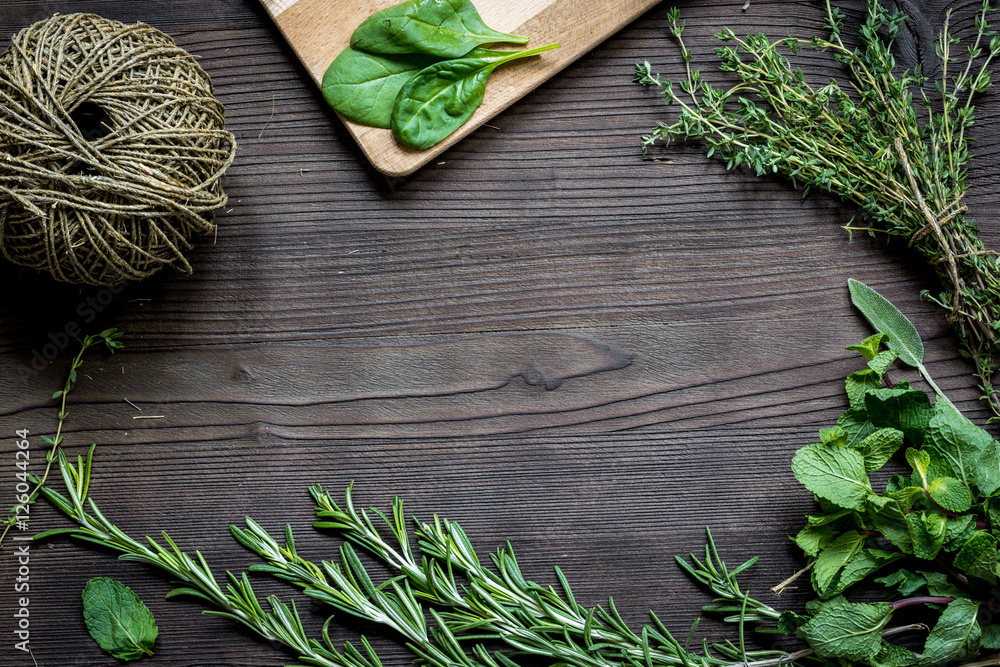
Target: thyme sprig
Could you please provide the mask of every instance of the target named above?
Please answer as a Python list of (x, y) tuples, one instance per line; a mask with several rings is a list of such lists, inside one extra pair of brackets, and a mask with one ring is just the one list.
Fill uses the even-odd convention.
[[(798, 186), (828, 192), (860, 207), (871, 224), (866, 229), (905, 239), (938, 274), (943, 291), (925, 296), (947, 310), (965, 354), (972, 359), (983, 396), (996, 418), (1000, 418), (1000, 399), (993, 387), (1000, 327), (1000, 264), (994, 251), (986, 250), (963, 202), (969, 153), (966, 130), (974, 124), (974, 97), (991, 87), (989, 65), (1000, 53), (1000, 40), (987, 20), (994, 8), (985, 0), (974, 20), (977, 33), (961, 59), (954, 52), (959, 40), (950, 33), (950, 14), (935, 46), (942, 70), (931, 94), (920, 70), (899, 72), (891, 49), (906, 20), (900, 12), (890, 12), (875, 0), (867, 0), (867, 16), (858, 29), (859, 48), (848, 48), (841, 37), (845, 16), (826, 1), (828, 37), (770, 39), (762, 34), (739, 37), (727, 27), (715, 36), (725, 44), (716, 49), (722, 71), (734, 73), (740, 82), (726, 90), (709, 85), (691, 65), (691, 52), (683, 42), (684, 25), (676, 8), (667, 12), (671, 34), (678, 40), (686, 74), (677, 84), (659, 79), (648, 62), (637, 66), (636, 81), (660, 88), (666, 102), (680, 107), (676, 121), (661, 125), (643, 138), (644, 150), (658, 141), (696, 140), (705, 143), (708, 156), (717, 155), (731, 170), (745, 164), (758, 175), (781, 174)], [(847, 68), (850, 81), (813, 86), (789, 59), (800, 47), (826, 51)], [(918, 114), (915, 96), (924, 110)]]
[(120, 341), (124, 333), (115, 328), (110, 328), (93, 335), (86, 335), (79, 340), (80, 348), (72, 360), (62, 389), (54, 392), (51, 398), (60, 400), (56, 432), (53, 437), (41, 436), (50, 447), (45, 457), (46, 466), (42, 476), (37, 481), (34, 487), (26, 494), (19, 498), (20, 502), (9, 511), (0, 538), (0, 549), (10, 529), (21, 521), (19, 516), (27, 506), (33, 504), (37, 499), (41, 487), (46, 483), (56, 458), (56, 454), (63, 439), (62, 432), (65, 421), (69, 414), (66, 407), (67, 396), (75, 388), (83, 362), (83, 356), (89, 349), (103, 343), (111, 354), (124, 348), (124, 344)]

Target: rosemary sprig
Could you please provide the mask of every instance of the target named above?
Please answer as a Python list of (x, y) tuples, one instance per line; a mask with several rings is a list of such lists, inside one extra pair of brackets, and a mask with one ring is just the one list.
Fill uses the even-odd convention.
[(124, 333), (114, 328), (109, 328), (95, 335), (87, 335), (80, 339), (80, 348), (71, 363), (62, 389), (53, 393), (52, 398), (60, 400), (56, 432), (53, 437), (42, 436), (43, 440), (51, 446), (45, 457), (46, 466), (43, 474), (29, 493), (23, 496), (23, 501), (14, 506), (8, 513), (3, 530), (0, 534), (0, 549), (9, 530), (21, 520), (17, 517), (26, 506), (34, 503), (37, 499), (40, 489), (48, 479), (59, 446), (63, 439), (62, 432), (65, 421), (69, 413), (66, 408), (67, 395), (75, 388), (78, 378), (78, 372), (83, 364), (83, 355), (88, 349), (103, 343), (111, 354), (125, 347), (120, 340)]
[(56, 450), (60, 473), (65, 485), (68, 497), (47, 486), (40, 486), (40, 493), (60, 511), (77, 523), (78, 527), (50, 530), (36, 535), (34, 539), (39, 540), (58, 535), (67, 535), (120, 552), (119, 559), (146, 564), (169, 574), (179, 586), (166, 596), (188, 595), (198, 598), (214, 608), (204, 611), (205, 615), (223, 617), (236, 621), (264, 639), (282, 644), (295, 653), (303, 664), (318, 667), (382, 667), (377, 655), (365, 639), (361, 638), (364, 654), (348, 642), (342, 652), (336, 649), (329, 637), (328, 628), (332, 618), (327, 620), (322, 629), (323, 641), (306, 637), (295, 603), (287, 605), (276, 596), (268, 596), (269, 612), (262, 608), (245, 573), (239, 576), (227, 571), (228, 582), (224, 590), (219, 584), (202, 554), (196, 551), (194, 558), (182, 551), (166, 532), (161, 533), (167, 548), (147, 535), (148, 546), (131, 538), (108, 520), (88, 494), (94, 447), (92, 444), (85, 459), (78, 457), (74, 467), (60, 448)]
[[(966, 168), (970, 158), (966, 130), (974, 123), (974, 96), (991, 87), (989, 65), (1000, 53), (1000, 42), (986, 18), (995, 9), (985, 0), (975, 18), (976, 34), (962, 63), (952, 50), (959, 41), (950, 32), (947, 19), (935, 48), (942, 67), (934, 96), (925, 92), (927, 80), (919, 71), (897, 72), (891, 47), (906, 18), (898, 12), (889, 12), (876, 0), (867, 0), (867, 16), (858, 29), (860, 48), (847, 48), (841, 38), (844, 16), (826, 0), (828, 37), (771, 39), (762, 34), (739, 37), (727, 27), (715, 36), (725, 44), (716, 50), (722, 71), (734, 73), (740, 82), (725, 91), (703, 81), (682, 38), (684, 27), (676, 8), (667, 13), (671, 32), (678, 41), (687, 74), (676, 85), (654, 74), (648, 62), (637, 67), (637, 82), (658, 87), (668, 104), (676, 104), (681, 111), (673, 124), (662, 124), (643, 138), (644, 150), (657, 141), (695, 140), (704, 142), (709, 156), (718, 155), (731, 170), (744, 163), (758, 175), (782, 174), (808, 191), (818, 188), (859, 206), (871, 224), (863, 229), (905, 239), (937, 273), (943, 289), (939, 295), (923, 294), (947, 310), (965, 354), (972, 359), (983, 396), (997, 420), (1000, 416), (1000, 399), (992, 384), (1000, 342), (1000, 263), (995, 252), (985, 249), (964, 204)], [(849, 83), (831, 81), (815, 88), (784, 54), (796, 54), (800, 46), (827, 51), (849, 71)], [(923, 112), (918, 114), (914, 96), (920, 99)]]

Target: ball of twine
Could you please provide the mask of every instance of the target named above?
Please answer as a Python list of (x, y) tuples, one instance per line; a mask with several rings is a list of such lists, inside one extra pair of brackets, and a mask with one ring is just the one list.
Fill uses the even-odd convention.
[[(146, 278), (168, 264), (188, 274), (192, 268), (184, 256), (193, 235), (212, 231), (214, 211), (227, 202), (219, 180), (234, 159), (235, 137), (224, 129), (223, 106), (214, 98), (210, 79), (192, 57), (165, 34), (145, 24), (127, 25), (90, 14), (72, 14), (41, 21), (19, 32), (0, 58), (0, 250), (13, 263), (50, 272), (60, 282), (105, 285)], [(81, 113), (104, 118), (101, 127), (82, 128)]]

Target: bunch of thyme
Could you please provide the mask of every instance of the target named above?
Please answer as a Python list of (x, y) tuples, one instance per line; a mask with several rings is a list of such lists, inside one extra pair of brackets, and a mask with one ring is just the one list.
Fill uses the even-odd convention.
[[(694, 140), (704, 142), (708, 155), (722, 158), (730, 170), (744, 163), (758, 175), (780, 174), (805, 188), (826, 191), (860, 207), (870, 224), (866, 229), (905, 239), (937, 273), (942, 289), (938, 295), (923, 294), (946, 309), (965, 354), (971, 357), (982, 393), (996, 419), (1000, 419), (1000, 399), (992, 384), (1000, 348), (1000, 263), (995, 252), (985, 249), (963, 202), (969, 155), (966, 131), (974, 122), (973, 97), (991, 87), (989, 64), (1000, 52), (1000, 40), (986, 19), (993, 10), (985, 0), (975, 18), (976, 36), (961, 60), (953, 53), (959, 40), (951, 34), (947, 18), (935, 48), (942, 70), (934, 85), (937, 93), (926, 93), (928, 81), (919, 70), (898, 72), (891, 49), (906, 19), (900, 12), (890, 12), (875, 0), (867, 0), (867, 16), (858, 31), (859, 48), (850, 48), (840, 39), (845, 15), (825, 1), (829, 37), (770, 39), (762, 33), (741, 38), (727, 27), (715, 36), (725, 44), (717, 49), (721, 71), (734, 73), (740, 82), (725, 91), (706, 83), (691, 65), (691, 53), (683, 43), (684, 26), (675, 8), (668, 12), (671, 33), (678, 40), (687, 75), (676, 85), (654, 74), (648, 61), (637, 67), (636, 79), (640, 84), (658, 86), (668, 104), (675, 104), (681, 109), (675, 123), (661, 125), (643, 138), (644, 150), (657, 141)], [(788, 60), (801, 46), (825, 51), (846, 68), (851, 80), (815, 86)]]

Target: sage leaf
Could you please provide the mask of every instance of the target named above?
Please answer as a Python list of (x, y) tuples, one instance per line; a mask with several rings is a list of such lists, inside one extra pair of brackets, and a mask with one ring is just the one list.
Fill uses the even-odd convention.
[(852, 301), (876, 330), (889, 336), (889, 346), (898, 353), (900, 359), (910, 366), (917, 367), (922, 366), (924, 355), (923, 344), (915, 327), (895, 306), (873, 289), (857, 280), (849, 279), (848, 284)]
[(400, 54), (421, 53), (447, 58), (461, 57), (477, 46), (490, 43), (527, 43), (529, 38), (496, 31), (487, 26), (470, 0), (408, 0), (372, 14), (356, 28), (349, 44), (356, 49), (383, 54)]
[(471, 57), (443, 61), (427, 67), (405, 83), (398, 95), (391, 117), (391, 128), (396, 139), (405, 145), (417, 149), (426, 149), (438, 143), (464, 124), (482, 103), (488, 77), (497, 66), (518, 59), (533, 56), (560, 45), (550, 44), (532, 49), (517, 51), (497, 51), (479, 50)]
[(365, 125), (389, 129), (394, 104), (400, 90), (406, 82), (420, 71), (440, 59), (433, 56), (413, 54), (384, 55), (367, 53), (349, 46), (338, 55), (325, 72), (322, 82), (322, 92), (329, 105), (346, 119)]
[(927, 637), (919, 665), (924, 666), (942, 665), (952, 662), (975, 658), (979, 650), (981, 631), (977, 621), (979, 603), (966, 599), (957, 599), (948, 605)]
[(860, 453), (850, 448), (819, 444), (810, 444), (798, 450), (792, 460), (792, 469), (795, 476), (807, 489), (839, 506), (846, 509), (863, 510), (865, 497), (873, 494), (870, 483), (864, 469), (864, 461)]
[(882, 650), (881, 632), (891, 618), (893, 608), (887, 603), (849, 603), (840, 595), (822, 606), (811, 620), (800, 628), (796, 634), (807, 641), (819, 658), (842, 658), (848, 660), (868, 662)]
[(113, 657), (122, 660), (134, 660), (146, 655), (153, 655), (152, 648), (159, 631), (151, 612), (132, 590), (118, 581), (98, 576), (88, 581), (82, 593), (84, 619), (88, 630), (99, 646)]

